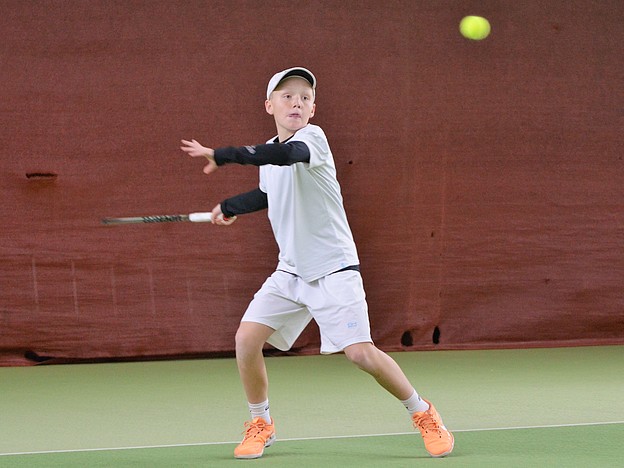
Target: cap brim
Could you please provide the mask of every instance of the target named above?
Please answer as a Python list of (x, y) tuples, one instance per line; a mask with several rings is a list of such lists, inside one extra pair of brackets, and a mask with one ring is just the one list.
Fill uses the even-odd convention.
[(307, 80), (314, 89), (316, 85), (315, 77), (311, 73), (306, 70), (301, 68), (297, 68), (289, 71), (279, 80), (278, 85), (286, 79), (295, 76), (303, 78)]

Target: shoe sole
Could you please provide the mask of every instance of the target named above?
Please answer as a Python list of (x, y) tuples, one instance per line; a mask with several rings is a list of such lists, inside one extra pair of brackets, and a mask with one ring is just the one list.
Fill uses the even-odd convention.
[[(239, 459), (256, 459), (262, 457), (264, 450), (262, 452), (258, 454), (240, 455), (235, 455), (234, 458)], [(276, 438), (275, 434), (273, 434), (266, 442), (264, 447), (267, 448), (269, 447), (275, 442)]]

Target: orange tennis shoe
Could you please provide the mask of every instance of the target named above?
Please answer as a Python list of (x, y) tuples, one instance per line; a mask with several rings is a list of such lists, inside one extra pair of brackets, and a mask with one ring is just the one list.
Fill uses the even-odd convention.
[(445, 456), (451, 453), (454, 447), (454, 438), (451, 432), (446, 429), (440, 416), (435, 408), (429, 401), (425, 400), (431, 406), (427, 411), (414, 413), (412, 417), (414, 427), (420, 431), (424, 441), (425, 447), (431, 456), (436, 458)]
[(264, 448), (271, 446), (276, 439), (273, 420), (268, 424), (262, 417), (257, 417), (250, 421), (245, 422), (244, 440), (236, 447), (234, 454), (235, 458), (242, 459), (254, 459), (263, 456)]

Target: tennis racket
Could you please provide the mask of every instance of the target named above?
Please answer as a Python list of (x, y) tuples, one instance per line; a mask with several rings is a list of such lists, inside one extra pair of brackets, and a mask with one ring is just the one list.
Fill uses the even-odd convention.
[(194, 212), (196, 213), (168, 215), (158, 215), (134, 217), (108, 217), (102, 219), (102, 224), (109, 225), (134, 224), (149, 223), (178, 222), (211, 222), (212, 216), (210, 212)]

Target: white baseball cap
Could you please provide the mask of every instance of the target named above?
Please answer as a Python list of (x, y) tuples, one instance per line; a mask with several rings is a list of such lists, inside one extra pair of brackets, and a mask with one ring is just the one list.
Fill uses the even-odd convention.
[(267, 91), (267, 100), (270, 99), (271, 94), (279, 85), (283, 81), (287, 78), (295, 76), (303, 78), (307, 80), (310, 84), (314, 91), (316, 86), (316, 79), (314, 75), (310, 71), (305, 68), (301, 67), (295, 67), (293, 68), (287, 69), (277, 73), (271, 78), (268, 84)]

